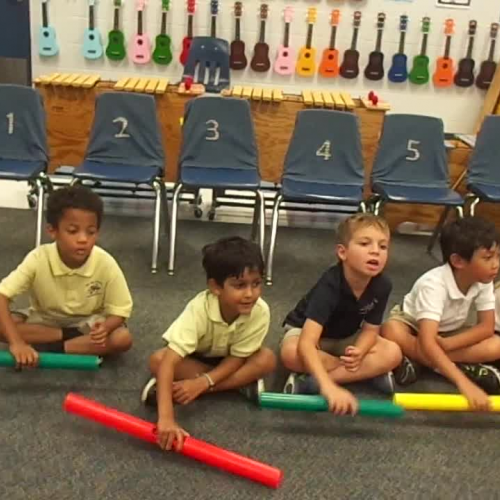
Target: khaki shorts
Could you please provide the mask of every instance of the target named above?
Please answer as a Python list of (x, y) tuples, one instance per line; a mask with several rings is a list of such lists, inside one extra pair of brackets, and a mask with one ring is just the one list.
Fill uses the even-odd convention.
[[(416, 336), (419, 330), (418, 322), (412, 317), (408, 314), (403, 311), (402, 306), (398, 304), (399, 305), (394, 306), (390, 313), (388, 320), (393, 320), (398, 321), (405, 324), (410, 327), (412, 334)], [(450, 331), (444, 332), (439, 332), (439, 335), (443, 337), (447, 337), (455, 335), (464, 331), (471, 327), (465, 325), (458, 329)]]
[(57, 328), (77, 328), (81, 333), (85, 335), (89, 334), (95, 323), (102, 322), (107, 318), (102, 315), (80, 316), (73, 316), (57, 319), (49, 318), (29, 308), (12, 311), (12, 314), (20, 317), (24, 319), (25, 323), (42, 325)]
[[(340, 339), (325, 338), (321, 338), (318, 344), (317, 348), (334, 356), (344, 356), (346, 347), (355, 345), (355, 343), (359, 336), (361, 331), (360, 330), (348, 337)], [(282, 343), (288, 338), (296, 337), (300, 336), (302, 329), (297, 327), (293, 327), (289, 325), (285, 325), (285, 335), (283, 336)]]

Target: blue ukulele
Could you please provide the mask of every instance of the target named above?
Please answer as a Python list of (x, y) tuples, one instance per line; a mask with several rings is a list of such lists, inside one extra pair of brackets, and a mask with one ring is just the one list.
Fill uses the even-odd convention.
[(104, 51), (101, 39), (101, 35), (99, 31), (94, 24), (94, 12), (95, 0), (89, 0), (89, 25), (84, 34), (83, 56), (87, 59), (97, 59), (102, 57)]
[(404, 53), (405, 43), (405, 39), (408, 23), (408, 15), (400, 15), (400, 37), (398, 53), (393, 56), (392, 65), (388, 74), (388, 79), (394, 83), (403, 83), (408, 79), (407, 58), (406, 54)]
[(59, 49), (56, 37), (55, 29), (48, 24), (48, 11), (47, 4), (48, 0), (42, 0), (42, 25), (40, 28), (38, 38), (38, 44), (39, 54), (46, 57), (51, 56), (58, 55)]

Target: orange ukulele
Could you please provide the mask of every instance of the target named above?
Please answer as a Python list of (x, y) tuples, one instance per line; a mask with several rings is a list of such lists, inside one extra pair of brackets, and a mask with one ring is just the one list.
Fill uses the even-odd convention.
[(315, 7), (308, 8), (307, 17), (308, 29), (307, 34), (306, 45), (300, 49), (296, 67), (296, 73), (301, 76), (309, 77), (314, 75), (316, 68), (316, 49), (312, 47), (312, 38), (314, 23), (316, 22), (317, 10)]
[(433, 78), (434, 85), (437, 87), (447, 87), (453, 84), (455, 70), (454, 69), (454, 62), (450, 55), (451, 41), (454, 30), (455, 24), (453, 19), (447, 19), (445, 22), (445, 30), (444, 30), (446, 37), (445, 52), (443, 57), (438, 58), (436, 65), (436, 69)]
[(329, 48), (323, 51), (322, 60), (319, 69), (319, 74), (324, 77), (329, 78), (337, 77), (339, 73), (339, 55), (338, 51), (335, 47), (336, 43), (336, 38), (337, 28), (339, 24), (340, 16), (340, 11), (336, 9), (331, 12), (331, 34)]

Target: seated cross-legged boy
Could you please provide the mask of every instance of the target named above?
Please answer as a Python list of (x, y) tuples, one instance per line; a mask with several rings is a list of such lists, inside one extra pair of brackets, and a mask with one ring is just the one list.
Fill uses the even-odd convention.
[(327, 400), (330, 408), (335, 414), (357, 413), (357, 400), (350, 392), (339, 385), (373, 378), (374, 385), (386, 393), (394, 393), (394, 385), (391, 370), (401, 362), (401, 351), (397, 345), (380, 337), (379, 332), (388, 298), (392, 287), (390, 281), (382, 272), (387, 261), (390, 233), (387, 223), (383, 219), (371, 214), (356, 214), (339, 224), (337, 252), (339, 262), (327, 270), (316, 284), (286, 317), (284, 322), (285, 332), (281, 348), (281, 358), (285, 367), (292, 371), (284, 387), (284, 393), (321, 393)]
[[(38, 350), (62, 353), (104, 355), (128, 350), (133, 342), (125, 323), (132, 311), (132, 300), (124, 275), (114, 258), (96, 245), (103, 214), (103, 202), (97, 194), (82, 185), (59, 189), (51, 193), (47, 203), (47, 230), (54, 243), (42, 245), (29, 253), (18, 267), (0, 282), (0, 341), (8, 342), (9, 348), (19, 366), (35, 366), (38, 361)], [(23, 310), (9, 309), (11, 299), (26, 292), (30, 293), (30, 308)]]
[[(492, 362), (500, 358), (500, 338), (494, 334), (495, 322), (495, 302), (493, 282), (499, 270), (499, 236), (493, 223), (477, 217), (468, 217), (444, 225), (440, 241), (444, 264), (427, 272), (416, 281), (411, 290), (404, 298), (402, 305), (395, 306), (388, 321), (383, 325), (382, 336), (399, 344), (404, 354), (402, 363), (395, 371), (396, 382), (405, 386), (417, 380), (421, 365), (427, 366), (450, 380), (468, 400), (474, 409), (485, 410), (489, 408), (487, 393), (500, 394), (500, 373), (495, 368), (484, 363)], [(477, 310), (477, 323), (469, 328), (465, 326), (472, 305)]]
[(141, 398), (144, 403), (158, 406), (158, 443), (164, 449), (171, 449), (175, 439), (179, 449), (183, 443), (183, 436), (187, 434), (175, 421), (173, 403), (188, 404), (204, 393), (238, 389), (248, 398), (255, 401), (264, 389), (263, 377), (274, 370), (276, 364), (274, 352), (261, 346), (269, 330), (270, 318), (269, 307), (261, 297), (264, 262), (258, 245), (239, 237), (223, 238), (203, 248), (203, 267), (206, 273), (208, 289), (195, 296), (162, 336), (168, 346), (153, 353), (150, 358), (150, 369), (154, 377), (145, 384)]

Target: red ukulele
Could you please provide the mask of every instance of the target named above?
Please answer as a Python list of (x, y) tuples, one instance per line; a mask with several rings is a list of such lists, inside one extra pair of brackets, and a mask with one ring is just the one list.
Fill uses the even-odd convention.
[(182, 51), (179, 58), (181, 64), (185, 65), (186, 61), (187, 61), (192, 42), (193, 34), (193, 21), (196, 5), (194, 0), (187, 0), (188, 25), (187, 34), (184, 38), (182, 44)]

